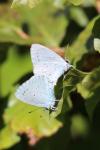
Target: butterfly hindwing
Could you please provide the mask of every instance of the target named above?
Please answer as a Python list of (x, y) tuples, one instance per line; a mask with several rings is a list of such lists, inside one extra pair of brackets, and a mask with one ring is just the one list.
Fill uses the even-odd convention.
[(49, 105), (54, 105), (55, 100), (53, 86), (45, 76), (32, 76), (32, 77), (21, 85), (16, 92), (16, 96), (17, 98), (22, 100), (22, 101), (32, 105), (43, 107), (49, 108), (51, 106)]
[(60, 63), (62, 65), (66, 65), (66, 64), (65, 60), (53, 51), (46, 47), (39, 44), (32, 44), (31, 49), (31, 57), (33, 65), (37, 65), (45, 62), (46, 64), (46, 62), (51, 63)]

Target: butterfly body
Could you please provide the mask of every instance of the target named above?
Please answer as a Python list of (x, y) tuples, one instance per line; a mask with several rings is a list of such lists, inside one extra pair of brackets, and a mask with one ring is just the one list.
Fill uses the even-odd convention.
[(34, 76), (32, 76), (29, 80), (24, 83), (17, 89), (16, 93), (16, 97), (26, 103), (40, 107), (44, 107), (52, 110), (55, 104), (56, 100), (54, 92), (54, 87), (56, 84), (58, 79), (65, 71), (70, 70), (68, 69), (72, 66), (70, 64), (65, 62), (61, 57), (51, 50), (41, 45), (37, 44), (33, 44), (31, 47), (31, 60), (32, 58)]

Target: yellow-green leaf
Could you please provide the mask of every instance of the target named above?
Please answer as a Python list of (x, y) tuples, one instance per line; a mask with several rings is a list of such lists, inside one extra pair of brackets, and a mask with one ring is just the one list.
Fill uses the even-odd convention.
[[(10, 48), (12, 49), (9, 49), (8, 57), (6, 61), (2, 64), (1, 63), (0, 70), (1, 74), (0, 75), (1, 81), (0, 85), (1, 83), (1, 87), (0, 91), (2, 96), (6, 96), (10, 91), (11, 93), (12, 87), (13, 89), (13, 84), (18, 80), (24, 75), (27, 73), (30, 73), (28, 72), (32, 71), (32, 65), (30, 55), (29, 57), (30, 52), (30, 50), (28, 54), (23, 55), (19, 55), (16, 47), (14, 46), (12, 47)], [(21, 49), (20, 51), (22, 51)]]
[(4, 127), (4, 128), (0, 130), (0, 149), (6, 149), (12, 146), (20, 141), (20, 137), (14, 132), (13, 131), (10, 127), (11, 126), (8, 126)]
[[(40, 138), (44, 136), (49, 136), (55, 133), (62, 125), (62, 123), (56, 119), (54, 117), (50, 116), (49, 111), (44, 108), (37, 107), (30, 105), (24, 103), (19, 101), (13, 96), (10, 99), (10, 103), (8, 108), (6, 110), (4, 115), (4, 119), (6, 124), (10, 124), (11, 127), (14, 132), (22, 133), (26, 133), (30, 130), (32, 130), (32, 134), (39, 138)], [(16, 101), (15, 102), (15, 103), (12, 102)]]

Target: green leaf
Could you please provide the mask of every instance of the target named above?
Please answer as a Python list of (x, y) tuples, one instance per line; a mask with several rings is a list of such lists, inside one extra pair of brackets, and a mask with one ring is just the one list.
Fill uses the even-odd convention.
[(89, 115), (92, 120), (92, 117), (94, 110), (96, 107), (96, 106), (100, 101), (100, 67), (97, 68), (93, 70), (93, 71), (86, 75), (82, 82), (78, 84), (77, 89), (80, 94), (81, 94), (84, 99), (86, 99), (86, 108)]
[(93, 5), (94, 7), (95, 3), (95, 0), (87, 0), (89, 1), (85, 0), (54, 0), (55, 7), (56, 6), (60, 8), (64, 8), (62, 7), (66, 4), (70, 4), (70, 3), (76, 6), (81, 5), (85, 6), (89, 6)]
[(63, 85), (64, 88), (65, 86), (68, 90), (69, 91), (73, 90), (73, 88), (76, 88), (76, 85), (81, 82), (86, 75), (87, 74), (74, 68), (71, 68), (66, 74), (64, 78)]
[(79, 5), (85, 1), (86, 0), (55, 0), (55, 2), (54, 2), (57, 6), (61, 6), (59, 5), (70, 3), (77, 6), (78, 5)]
[(94, 46), (95, 50), (99, 52), (100, 54), (100, 39), (96, 38), (94, 40)]
[(94, 90), (93, 94), (88, 98), (87, 98), (85, 103), (86, 109), (90, 119), (91, 121), (93, 119), (93, 115), (97, 105), (100, 103), (100, 87), (98, 87), (98, 88)]
[(70, 47), (66, 49), (66, 56), (71, 62), (74, 66), (78, 66), (79, 67), (77, 63), (81, 60), (84, 54), (91, 52), (93, 52), (93, 47), (91, 46), (92, 47), (87, 47), (87, 42), (89, 39), (89, 38), (93, 36), (92, 34), (92, 30), (95, 22), (100, 18), (98, 17), (97, 17), (93, 19), (85, 29), (81, 34), (80, 32), (80, 34), (74, 43)]
[(66, 1), (67, 0), (54, 0), (54, 6), (55, 6), (59, 8), (63, 8)]
[(85, 0), (66, 0), (66, 4), (68, 2), (73, 4), (74, 5), (79, 6), (77, 5), (81, 5), (88, 6), (95, 5), (95, 0), (87, 0), (89, 1)]
[(71, 18), (81, 26), (84, 27), (86, 26), (89, 20), (88, 19), (84, 11), (79, 7), (76, 7), (74, 6), (70, 8), (70, 12)]
[(98, 67), (98, 68), (94, 70), (85, 76), (85, 78), (81, 81), (83, 82), (79, 83), (80, 84), (77, 86), (79, 94), (80, 92), (81, 94), (84, 98), (89, 98), (94, 92), (94, 90), (98, 88), (99, 86), (100, 88), (100, 67)]
[(94, 25), (92, 31), (92, 33), (95, 38), (99, 38), (100, 40), (100, 14)]
[(17, 81), (24, 75), (29, 72), (32, 71), (32, 66), (31, 59), (29, 55), (30, 54), (23, 55), (19, 55), (16, 46), (15, 48), (14, 46), (10, 48), (9, 51), (7, 60), (0, 66), (0, 70), (1, 74), (0, 73), (1, 83), (0, 82), (1, 86), (0, 92), (2, 96), (6, 96), (9, 92), (11, 92), (13, 88), (13, 84)]
[(63, 90), (63, 95), (62, 96), (63, 102), (62, 109), (62, 113), (63, 113), (72, 109), (73, 105), (71, 100), (69, 94), (72, 89), (72, 88), (71, 86), (69, 91), (69, 87), (65, 87)]
[(4, 128), (0, 130), (0, 149), (7, 149), (20, 141), (20, 137), (15, 133), (14, 133), (10, 127), (11, 126), (8, 126), (4, 127)]
[(79, 5), (85, 1), (83, 0), (65, 0), (75, 5)]
[(96, 51), (100, 52), (100, 16), (95, 23), (93, 28), (92, 32), (94, 36), (94, 47)]
[(50, 116), (54, 118), (58, 116), (62, 111), (63, 107), (63, 101), (64, 103), (63, 97), (62, 95), (62, 98), (58, 100), (58, 103), (54, 111), (51, 112)]
[(32, 37), (31, 37), (28, 35), (23, 31), (22, 30), (21, 28), (14, 24), (7, 21), (5, 21), (1, 20), (0, 23), (0, 42), (5, 42), (9, 43), (7, 42), (14, 43), (24, 45), (30, 45), (33, 41)]
[[(43, 137), (44, 136), (49, 136), (55, 133), (62, 125), (63, 124), (56, 119), (50, 116), (49, 112), (50, 111), (43, 108), (41, 108), (26, 104), (17, 100), (13, 95), (10, 99), (9, 107), (6, 110), (4, 115), (4, 119), (6, 124), (10, 124), (11, 127), (14, 132), (23, 133), (28, 133), (30, 129), (31, 130), (33, 135), (39, 138)], [(13, 103), (14, 102), (16, 103)]]
[(78, 114), (79, 115), (76, 115), (72, 116), (71, 121), (71, 133), (73, 137), (82, 136), (83, 137), (87, 135), (88, 133), (89, 127), (87, 121), (83, 116)]
[(13, 0), (12, 7), (14, 7), (22, 5), (26, 5), (31, 8), (35, 7), (37, 4), (41, 2), (41, 0)]
[(57, 14), (57, 9), (54, 7), (52, 2), (50, 1), (43, 1), (41, 4), (34, 8), (35, 9), (30, 10), (26, 8), (23, 8), (19, 9), (20, 12), (22, 16), (22, 20), (26, 20), (28, 23), (30, 28), (30, 32), (33, 37), (37, 38), (40, 43), (47, 45), (51, 47), (55, 47), (58, 46), (59, 43), (64, 35), (64, 32), (66, 27), (68, 23), (65, 18), (64, 14), (62, 13), (58, 15)]
[(65, 111), (66, 109), (67, 111), (71, 109), (72, 107), (72, 103), (69, 96), (69, 93), (77, 88), (78, 83), (80, 83), (86, 75), (86, 73), (80, 71), (72, 67), (65, 75), (63, 82), (63, 89), (64, 87), (63, 92), (63, 98), (64, 104), (63, 105), (63, 109), (66, 107)]
[[(56, 9), (55, 8), (52, 1), (51, 0), (47, 0), (45, 1), (44, 1), (39, 5), (33, 9), (30, 9), (26, 7), (24, 7), (13, 9), (9, 8), (9, 6), (0, 7), (0, 12), (2, 15), (0, 18), (0, 22), (2, 25), (2, 21), (6, 23), (5, 24), (6, 29), (3, 29), (8, 31), (9, 31), (9, 34), (5, 33), (4, 32), (4, 36), (2, 32), (3, 37), (3, 42), (11, 41), (11, 42), (19, 44), (24, 43), (28, 44), (35, 43), (40, 43), (48, 46), (49, 47), (58, 47), (58, 45), (64, 35), (64, 32), (66, 27), (68, 23), (62, 11), (58, 16), (57, 14), (58, 10)], [(24, 40), (21, 36), (24, 35), (19, 32), (20, 29), (22, 32), (22, 27), (24, 26), (24, 24), (27, 29), (27, 31), (29, 34), (28, 36), (27, 33)], [(25, 42), (21, 42), (22, 38), (24, 41)], [(3, 30), (1, 30), (2, 31), (3, 33)], [(2, 42), (2, 37), (1, 40)], [(3, 24), (2, 27), (3, 28)], [(17, 34), (19, 35), (16, 35)]]

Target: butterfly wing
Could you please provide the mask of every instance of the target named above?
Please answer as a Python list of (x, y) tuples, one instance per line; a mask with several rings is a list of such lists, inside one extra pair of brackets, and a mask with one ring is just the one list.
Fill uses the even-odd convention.
[(31, 53), (32, 63), (36, 65), (37, 64), (43, 62), (52, 62), (50, 63), (55, 62), (59, 62), (64, 65), (65, 63), (66, 65), (66, 63), (62, 57), (61, 57), (53, 51), (46, 47), (39, 44), (32, 44), (31, 49)]
[(52, 83), (49, 82), (49, 79), (44, 76), (32, 76), (32, 77), (21, 85), (16, 92), (16, 97), (26, 103), (37, 106), (42, 107), (48, 108), (53, 107), (55, 100), (54, 92)]
[(54, 105), (56, 100), (55, 97), (54, 90), (54, 86), (56, 83), (59, 77), (72, 66), (70, 65), (64, 61), (61, 57), (51, 50), (41, 45), (37, 44), (33, 44), (31, 48), (31, 54), (32, 62), (34, 66), (34, 76), (32, 77), (27, 81), (21, 85), (18, 89), (16, 93), (16, 97), (24, 102), (25, 102), (29, 104), (41, 107), (50, 108), (52, 109)]
[(31, 47), (31, 57), (34, 68), (34, 74), (37, 75), (44, 75), (46, 76), (55, 84), (58, 79), (64, 72), (68, 70), (71, 66), (68, 62), (67, 64), (66, 61), (61, 57), (57, 54), (48, 48), (39, 44), (33, 44)]

